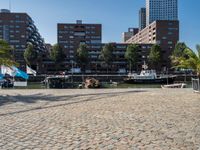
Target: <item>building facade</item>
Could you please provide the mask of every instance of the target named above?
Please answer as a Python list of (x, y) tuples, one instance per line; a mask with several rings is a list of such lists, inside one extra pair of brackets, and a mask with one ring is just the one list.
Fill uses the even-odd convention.
[(130, 28), (129, 27), (128, 32), (126, 32), (122, 33), (122, 42), (124, 43), (128, 40), (133, 36), (138, 33), (139, 29), (137, 28)]
[[(111, 62), (111, 66), (109, 67), (109, 71), (112, 73), (128, 73), (130, 68), (129, 69), (129, 64), (127, 60), (125, 59), (125, 55), (127, 48), (130, 44), (128, 43), (112, 43), (114, 48), (113, 53), (113, 61)], [(131, 68), (136, 71), (140, 71), (142, 69), (142, 65), (143, 65), (145, 61), (146, 63), (148, 58), (147, 56), (149, 55), (152, 44), (136, 44), (139, 46), (138, 53), (138, 61), (135, 68)], [(105, 74), (105, 66), (104, 64), (104, 68), (100, 68), (102, 69)], [(105, 44), (101, 45), (104, 46)], [(102, 59), (101, 62), (103, 62)]]
[[(80, 44), (86, 44), (88, 47), (90, 55), (91, 54), (95, 54), (98, 49), (99, 49), (102, 42), (102, 25), (100, 24), (83, 24), (81, 20), (79, 20), (75, 23), (70, 23), (66, 24), (64, 23), (60, 23), (57, 25), (58, 43), (63, 49), (66, 55), (66, 61), (75, 61), (76, 57), (75, 59), (76, 52)], [(90, 59), (96, 59), (96, 55), (91, 55)]]
[(178, 0), (146, 0), (146, 19), (147, 25), (148, 25), (157, 20), (178, 20)]
[(0, 13), (0, 39), (2, 39), (8, 42), (14, 50), (13, 53), (14, 57), (16, 62), (19, 63), (21, 69), (24, 70), (26, 69), (26, 63), (24, 59), (24, 52), (26, 48), (28, 43), (30, 43), (34, 45), (36, 51), (38, 51), (40, 53), (45, 53), (46, 49), (45, 48), (44, 41), (38, 31), (38, 30), (34, 24), (34, 22), (28, 14), (24, 13), (13, 13), (8, 10), (3, 9)]
[(170, 62), (169, 57), (174, 49), (176, 44), (179, 40), (179, 21), (167, 21), (162, 20), (158, 21), (155, 21), (145, 28), (137, 33), (137, 34), (128, 40), (127, 43), (144, 44), (157, 44), (161, 46), (162, 50), (163, 60), (163, 65), (162, 63), (161, 67), (168, 67), (170, 66)]
[[(66, 60), (64, 64), (63, 65), (63, 69), (64, 67), (66, 71), (70, 71), (72, 68), (76, 68), (80, 67), (76, 62), (76, 52), (80, 44), (86, 44), (88, 49), (89, 55), (89, 62), (87, 66), (86, 67), (86, 73), (96, 73), (100, 74), (107, 73), (107, 67), (103, 60), (100, 58), (101, 52), (101, 51), (106, 43), (102, 43), (102, 25), (100, 24), (85, 24), (80, 21), (80, 20), (75, 23), (59, 23), (57, 27), (58, 37), (58, 43), (62, 48), (63, 49), (65, 54), (66, 54)], [(129, 69), (127, 60), (125, 58), (125, 54), (127, 47), (130, 44), (124, 43), (112, 43), (114, 48), (113, 55), (113, 59), (109, 67), (109, 73), (126, 73)], [(139, 44), (140, 50), (138, 51), (140, 58), (139, 57), (138, 67), (142, 66), (144, 59), (146, 59), (152, 45), (153, 44)], [(137, 28), (129, 28), (129, 31), (126, 33), (124, 38), (128, 39), (132, 37), (134, 35), (138, 33), (139, 29)]]
[(146, 8), (141, 8), (139, 11), (139, 30), (141, 30), (145, 28), (146, 26)]

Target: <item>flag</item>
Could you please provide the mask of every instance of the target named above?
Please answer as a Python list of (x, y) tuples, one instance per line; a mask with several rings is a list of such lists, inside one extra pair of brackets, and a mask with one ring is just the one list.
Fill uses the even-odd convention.
[(10, 67), (3, 65), (1, 67), (1, 74), (5, 75), (6, 74), (11, 75), (9, 76), (16, 77), (14, 76), (18, 77), (21, 77), (27, 80), (29, 77), (27, 74), (16, 67), (14, 66)]
[(26, 73), (29, 74), (34, 74), (32, 75), (36, 76), (37, 72), (28, 66), (26, 66)]
[(12, 68), (14, 71), (13, 75), (14, 73), (15, 75), (13, 76), (20, 77), (21, 77), (27, 80), (29, 78), (28, 74), (23, 71), (22, 71), (16, 67), (14, 65)]
[(1, 68), (1, 74), (5, 75), (6, 74), (10, 75), (11, 76), (15, 76), (15, 69), (14, 71), (12, 67), (7, 67), (9, 66), (2, 65)]

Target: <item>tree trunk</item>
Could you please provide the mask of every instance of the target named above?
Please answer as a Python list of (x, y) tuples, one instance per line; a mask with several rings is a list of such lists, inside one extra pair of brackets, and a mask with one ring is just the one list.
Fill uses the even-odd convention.
[(108, 78), (108, 71), (109, 67), (108, 69), (109, 65), (107, 63), (107, 80)]
[(132, 73), (132, 63), (130, 61), (129, 68), (129, 73)]
[(82, 67), (82, 81), (84, 84), (85, 80), (84, 77), (85, 69), (84, 65), (82, 65), (81, 69)]

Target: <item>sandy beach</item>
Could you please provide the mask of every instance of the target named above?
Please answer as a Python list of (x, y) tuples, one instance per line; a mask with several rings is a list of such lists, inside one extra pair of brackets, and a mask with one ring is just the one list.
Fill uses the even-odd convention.
[(45, 149), (54, 150), (60, 149), (67, 150), (101, 149), (138, 150), (142, 149), (147, 150), (166, 150), (171, 149), (176, 150), (198, 150), (200, 147), (200, 94), (193, 93), (191, 89), (173, 89), (169, 90), (155, 89), (100, 89), (96, 90), (0, 90), (0, 150), (7, 150), (33, 149), (41, 150)]

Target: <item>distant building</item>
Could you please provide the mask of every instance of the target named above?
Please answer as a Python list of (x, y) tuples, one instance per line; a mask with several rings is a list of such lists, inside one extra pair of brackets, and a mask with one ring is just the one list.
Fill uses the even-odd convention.
[[(58, 43), (63, 49), (66, 55), (66, 59), (64, 68), (69, 71), (73, 67), (78, 67), (76, 63), (76, 52), (80, 44), (85, 44), (88, 46), (89, 54), (89, 63), (86, 68), (86, 73), (98, 73), (98, 74), (107, 72), (107, 68), (103, 61), (100, 57), (101, 51), (103, 47), (106, 43), (102, 43), (102, 28), (101, 24), (83, 24), (82, 21), (78, 21), (75, 23), (59, 23), (58, 26)], [(130, 44), (122, 43), (111, 43), (114, 47), (113, 55), (113, 59), (110, 65), (109, 70), (110, 73), (122, 73), (124, 70), (124, 74), (129, 69), (127, 60), (124, 58), (127, 47)], [(138, 44), (141, 49), (138, 53), (139, 53), (139, 57), (138, 66), (142, 66), (144, 59), (148, 57), (147, 56), (152, 45), (153, 44)], [(128, 32), (124, 38), (129, 38), (138, 33), (139, 28), (129, 28)]]
[(146, 8), (141, 8), (139, 11), (139, 30), (141, 30), (145, 28), (146, 26)]
[(126, 32), (122, 33), (122, 41), (125, 42), (131, 38), (133, 36), (138, 33), (139, 29), (137, 28), (130, 28), (129, 27), (128, 32)]
[(36, 51), (43, 53), (46, 52), (44, 41), (38, 31), (38, 30), (34, 24), (34, 22), (28, 14), (24, 13), (13, 13), (8, 10), (4, 9), (0, 11), (0, 39), (2, 39), (8, 42), (14, 49), (13, 54), (14, 52), (14, 57), (16, 62), (20, 64), (20, 68), (24, 70), (26, 69), (26, 64), (24, 58), (24, 52), (26, 48), (28, 43), (30, 43), (34, 45), (36, 49)]
[(156, 44), (160, 45), (162, 49), (163, 59), (163, 63), (161, 67), (168, 67), (170, 66), (170, 62), (169, 57), (174, 49), (176, 44), (179, 40), (179, 21), (167, 21), (162, 20), (158, 21), (155, 21), (145, 28), (139, 32), (127, 41), (127, 43), (144, 44)]
[(178, 20), (178, 0), (146, 0), (146, 19), (147, 25), (148, 25), (157, 20)]
[[(66, 60), (75, 60), (75, 55), (78, 48), (80, 44), (85, 44), (87, 45), (89, 49), (89, 53), (94, 53), (101, 47), (99, 46), (102, 42), (102, 25), (100, 24), (83, 24), (81, 20), (79, 20), (75, 23), (60, 23), (57, 25), (58, 39), (58, 44), (63, 48), (65, 53), (66, 53)], [(92, 60), (93, 59), (96, 59), (96, 55), (91, 55)]]

